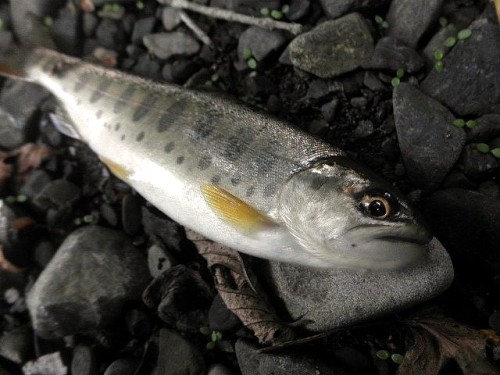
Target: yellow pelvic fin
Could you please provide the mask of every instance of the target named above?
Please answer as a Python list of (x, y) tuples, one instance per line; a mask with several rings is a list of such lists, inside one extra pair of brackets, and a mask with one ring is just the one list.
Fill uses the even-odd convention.
[(207, 203), (214, 212), (222, 219), (238, 230), (247, 230), (254, 231), (278, 225), (278, 224), (269, 217), (244, 201), (225, 190), (215, 185), (205, 184), (200, 188)]
[(130, 176), (130, 172), (123, 166), (105, 157), (101, 156), (99, 156), (99, 158), (108, 168), (114, 175), (124, 181), (127, 181), (128, 177)]

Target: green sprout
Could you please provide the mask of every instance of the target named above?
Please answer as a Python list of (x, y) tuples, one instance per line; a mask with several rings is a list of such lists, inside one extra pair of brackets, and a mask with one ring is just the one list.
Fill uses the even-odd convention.
[(439, 20), (440, 25), (444, 28), (445, 27), (449, 24), (448, 19), (445, 17), (440, 17)]
[(253, 57), (249, 59), (248, 58), (247, 63), (248, 67), (254, 70), (257, 69), (257, 62)]
[(271, 17), (274, 19), (279, 20), (283, 18), (284, 16), (283, 12), (278, 10), (272, 10), (271, 13)]
[(444, 45), (449, 48), (451, 48), (456, 44), (457, 40), (455, 37), (450, 37), (445, 40)]
[(400, 78), (396, 77), (394, 77), (393, 79), (392, 77), (391, 84), (394, 88), (395, 87), (399, 86), (400, 82)]
[(380, 350), (376, 352), (377, 359), (378, 358), (382, 360), (386, 360), (390, 357), (390, 353), (386, 350)]
[(19, 203), (23, 203), (27, 201), (28, 199), (28, 197), (26, 195), (22, 194), (16, 196), (16, 201)]
[(435, 65), (435, 70), (439, 73), (443, 72), (444, 70), (444, 65), (442, 61), (437, 61)]
[(496, 158), (500, 159), (500, 147), (496, 147), (498, 148), (494, 148), (490, 150), (490, 153)]
[(201, 333), (206, 336), (209, 336), (210, 340), (211, 341), (206, 344), (206, 349), (211, 350), (215, 348), (217, 342), (219, 342), (222, 338), (222, 333), (218, 331), (214, 330), (213, 330), (209, 327), (203, 326), (205, 327), (200, 327), (200, 333)]
[(252, 58), (253, 57), (252, 52), (249, 48), (245, 48), (243, 51), (243, 57), (245, 61), (246, 59), (246, 61)]
[(436, 61), (441, 61), (443, 59), (444, 55), (443, 51), (439, 49), (438, 49), (434, 51), (434, 57)]
[(266, 17), (270, 15), (270, 9), (265, 7), (260, 9), (260, 12), (262, 16)]
[(28, 199), (28, 197), (26, 195), (22, 194), (15, 196), (7, 196), (5, 199), (6, 202), (10, 204), (21, 203), (25, 203)]
[(490, 148), (487, 144), (483, 143), (479, 143), (476, 145), (476, 149), (480, 152), (485, 154), (490, 152)]
[(458, 32), (457, 37), (459, 40), (463, 40), (467, 39), (472, 35), (472, 31), (469, 29), (463, 29)]
[(143, 10), (145, 6), (144, 2), (142, 1), (137, 1), (136, 4), (136, 8), (140, 10)]
[(403, 355), (396, 353), (395, 353), (391, 355), (391, 359), (394, 363), (398, 364), (398, 365), (402, 363), (404, 358)]
[(389, 27), (389, 23), (385, 20), (380, 15), (376, 15), (375, 17), (375, 21), (380, 28), (384, 29), (388, 29)]
[(243, 57), (249, 67), (254, 70), (257, 68), (257, 62), (255, 58), (253, 56), (252, 52), (249, 48), (245, 48), (243, 51)]
[(401, 68), (397, 70), (396, 73), (396, 77), (402, 79), (405, 74), (405, 70)]
[(465, 120), (461, 119), (462, 118), (458, 118), (453, 121), (453, 125), (459, 128), (463, 128), (465, 125)]
[(48, 16), (44, 17), (43, 21), (43, 25), (48, 28), (50, 28), (52, 27), (54, 22), (52, 17)]
[(86, 215), (82, 218), (83, 223), (90, 224), (94, 222), (95, 220), (95, 219), (94, 215), (90, 214)]
[(290, 6), (288, 4), (284, 4), (286, 5), (283, 5), (281, 10), (283, 14), (288, 14), (290, 10)]
[(474, 128), (476, 125), (477, 124), (475, 120), (468, 120), (465, 124), (466, 127), (470, 129)]

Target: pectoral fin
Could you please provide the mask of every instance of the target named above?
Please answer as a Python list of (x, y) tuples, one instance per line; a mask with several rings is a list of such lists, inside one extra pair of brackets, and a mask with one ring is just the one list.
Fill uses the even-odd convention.
[(128, 177), (129, 177), (130, 173), (125, 167), (105, 157), (101, 156), (99, 156), (99, 158), (108, 168), (113, 174), (119, 178), (124, 181), (127, 181)]
[(265, 214), (249, 204), (225, 190), (217, 186), (206, 184), (200, 188), (207, 203), (214, 212), (222, 219), (238, 230), (256, 231), (279, 225)]

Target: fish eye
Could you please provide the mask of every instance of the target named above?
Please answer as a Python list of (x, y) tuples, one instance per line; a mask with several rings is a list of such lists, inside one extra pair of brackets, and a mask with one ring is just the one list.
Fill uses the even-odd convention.
[(362, 198), (361, 205), (369, 215), (377, 219), (385, 219), (390, 215), (392, 211), (392, 207), (388, 195), (387, 197), (379, 195), (375, 196), (366, 195)]

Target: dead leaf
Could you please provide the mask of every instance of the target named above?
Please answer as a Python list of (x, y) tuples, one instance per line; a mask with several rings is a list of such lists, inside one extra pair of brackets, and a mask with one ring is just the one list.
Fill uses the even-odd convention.
[(0, 245), (0, 269), (4, 270), (11, 273), (21, 273), (22, 269), (14, 265), (8, 260), (5, 258), (3, 248), (1, 244)]
[(273, 345), (292, 340), (295, 336), (293, 329), (278, 318), (274, 310), (266, 300), (265, 295), (250, 268), (246, 267), (243, 258), (234, 250), (208, 240), (197, 240), (195, 243), (200, 254), (207, 260), (208, 266), (212, 271), (216, 287), (228, 309), (232, 311), (242, 322), (245, 326), (253, 331), (259, 342), (269, 345)]
[(26, 143), (18, 148), (9, 152), (8, 156), (18, 156), (18, 166), (19, 174), (23, 177), (32, 169), (38, 167), (45, 158), (49, 157), (52, 153), (52, 149), (48, 146), (44, 144)]
[(486, 339), (479, 331), (456, 322), (450, 319), (437, 317), (428, 317), (405, 322), (411, 327), (407, 337), (407, 349), (403, 363), (398, 367), (397, 375), (438, 374), (444, 369), (451, 365), (455, 368), (459, 368), (463, 374), (472, 375), (478, 375), (499, 374), (498, 370), (490, 363), (485, 354)]

